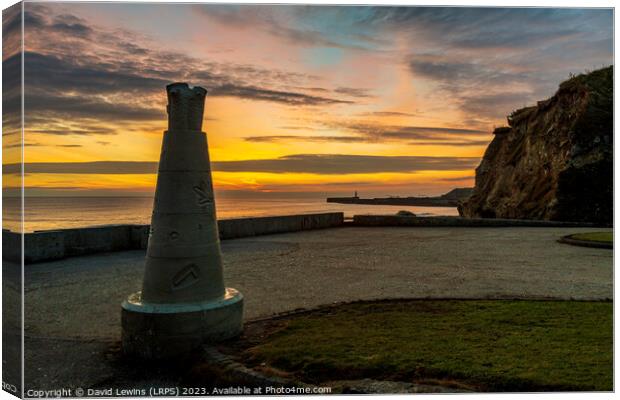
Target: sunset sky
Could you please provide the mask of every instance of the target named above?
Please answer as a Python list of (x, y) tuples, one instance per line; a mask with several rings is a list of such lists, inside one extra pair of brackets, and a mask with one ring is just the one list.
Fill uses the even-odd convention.
[[(208, 89), (203, 130), (208, 134), (215, 186), (218, 196), (293, 195), (350, 195), (356, 189), (364, 196), (441, 194), (455, 187), (473, 186), (474, 172), (496, 126), (505, 125), (505, 116), (514, 110), (551, 96), (568, 75), (613, 64), (613, 14), (611, 9), (558, 9), (272, 6), (199, 5), (183, 4), (25, 3), (25, 185), (29, 195), (148, 195), (154, 192), (156, 166), (165, 124), (166, 85), (179, 80)], [(4, 74), (19, 67), (19, 14), (4, 12)], [(5, 173), (14, 172), (9, 164), (19, 159), (19, 136), (5, 115), (4, 144)], [(5, 187), (12, 179), (5, 175)]]

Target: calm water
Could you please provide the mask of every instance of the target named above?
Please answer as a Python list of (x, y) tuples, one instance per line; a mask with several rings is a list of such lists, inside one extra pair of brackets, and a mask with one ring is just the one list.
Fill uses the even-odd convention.
[[(149, 224), (154, 199), (147, 197), (32, 197), (26, 199), (25, 231), (43, 230), (114, 224)], [(324, 199), (281, 199), (216, 199), (218, 219), (265, 216), (286, 215), (305, 213), (336, 212), (344, 212), (345, 217), (351, 217), (355, 214), (393, 214), (401, 210), (407, 210), (420, 215), (458, 215), (456, 208), (447, 207), (387, 206), (359, 205), (327, 203)], [(4, 215), (3, 228), (15, 231), (19, 231), (19, 215), (16, 210), (17, 200), (12, 198), (4, 198), (3, 203), (3, 211)]]

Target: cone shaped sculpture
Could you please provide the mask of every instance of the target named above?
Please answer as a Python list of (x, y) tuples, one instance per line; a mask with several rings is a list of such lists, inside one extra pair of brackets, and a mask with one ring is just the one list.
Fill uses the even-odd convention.
[(186, 83), (175, 83), (167, 86), (168, 100), (168, 131), (164, 132), (146, 260), (142, 291), (131, 295), (122, 305), (122, 343), (124, 352), (151, 359), (183, 356), (206, 342), (221, 340), (238, 335), (242, 328), (243, 296), (235, 290), (224, 286), (219, 239), (206, 134), (201, 131), (206, 90), (199, 87), (190, 88)]

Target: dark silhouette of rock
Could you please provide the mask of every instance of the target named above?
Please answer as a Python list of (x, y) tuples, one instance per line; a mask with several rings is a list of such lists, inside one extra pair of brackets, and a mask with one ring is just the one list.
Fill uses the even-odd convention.
[(459, 200), (464, 201), (468, 199), (471, 195), (473, 192), (473, 188), (456, 188), (440, 196), (440, 198), (444, 199), (453, 200)]
[(401, 210), (396, 213), (397, 216), (412, 217), (416, 217), (416, 214), (410, 211), (405, 210)]
[(459, 205), (459, 213), (466, 217), (534, 219), (565, 221), (594, 222), (611, 225), (613, 218), (613, 69), (612, 66), (577, 76), (562, 83), (554, 96), (533, 106), (514, 111), (508, 118), (509, 127), (497, 128), (480, 164), (476, 170), (476, 182), (474, 191), (470, 198)]

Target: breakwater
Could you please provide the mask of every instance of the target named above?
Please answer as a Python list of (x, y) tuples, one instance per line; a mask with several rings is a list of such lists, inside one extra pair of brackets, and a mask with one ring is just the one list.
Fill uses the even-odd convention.
[(387, 198), (367, 198), (369, 199), (354, 197), (343, 197), (341, 198), (331, 197), (326, 199), (326, 202), (330, 203), (349, 204), (381, 205), (406, 206), (444, 207), (457, 207), (459, 203), (458, 200), (438, 198), (439, 197), (430, 197), (426, 198), (420, 197), (407, 197), (399, 198), (401, 197)]
[(591, 223), (533, 220), (503, 219), (481, 218), (474, 218), (452, 217), (448, 216), (442, 217), (424, 217), (408, 216), (386, 215), (356, 215), (353, 219), (352, 225), (357, 226), (365, 226), (369, 227), (388, 226), (423, 227), (600, 227), (604, 225)]
[(460, 202), (468, 198), (472, 194), (473, 188), (455, 188), (449, 192), (439, 196), (429, 197), (395, 197), (373, 198), (360, 198), (355, 191), (355, 196), (349, 197), (328, 197), (325, 201), (329, 203), (350, 204), (381, 205), (408, 206), (441, 207), (457, 207)]

